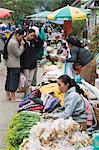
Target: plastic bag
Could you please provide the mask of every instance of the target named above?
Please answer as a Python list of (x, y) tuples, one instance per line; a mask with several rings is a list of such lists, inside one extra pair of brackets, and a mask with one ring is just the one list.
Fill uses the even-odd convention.
[(20, 76), (19, 85), (19, 89), (24, 88), (26, 81), (26, 79), (23, 73), (21, 73)]
[(94, 94), (95, 94), (96, 97), (99, 101), (99, 89), (85, 81), (83, 78), (81, 81), (83, 85), (84, 85)]
[(76, 74), (74, 70), (73, 71), (72, 63), (66, 63), (66, 60), (64, 63), (64, 74), (68, 75), (69, 77), (74, 78), (75, 74)]

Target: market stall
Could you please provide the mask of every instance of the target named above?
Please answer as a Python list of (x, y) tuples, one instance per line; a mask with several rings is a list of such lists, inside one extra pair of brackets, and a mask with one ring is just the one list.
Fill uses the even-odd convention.
[(52, 120), (45, 120), (40, 123), (39, 123), (32, 128), (31, 128), (29, 137), (28, 142), (24, 141), (23, 142), (20, 147), (20, 150), (25, 150), (27, 149), (32, 150), (32, 147), (35, 150), (67, 150), (65, 149), (72, 150), (70, 149), (74, 150), (76, 149), (83, 150), (84, 147), (86, 147), (86, 150), (92, 149), (91, 147), (92, 141), (90, 137), (84, 132), (81, 133), (80, 130), (79, 125), (74, 121), (71, 118), (67, 120), (62, 119)]
[[(94, 146), (94, 148), (99, 148), (99, 142), (98, 144), (99, 134), (98, 130), (99, 126), (99, 121), (98, 117), (99, 113), (99, 89), (86, 82), (86, 81), (80, 78), (75, 78), (76, 83), (83, 89), (85, 93), (87, 98), (88, 98), (87, 101), (90, 105), (91, 110), (92, 108), (91, 115), (93, 112), (94, 120), (94, 124), (90, 129), (85, 131), (81, 131), (81, 129), (80, 124), (79, 124), (70, 117), (71, 118), (65, 119), (62, 118), (58, 119), (53, 119), (47, 118), (46, 119), (45, 114), (49, 114), (60, 109), (60, 110), (64, 109), (64, 93), (61, 92), (57, 83), (57, 78), (64, 74), (64, 68), (63, 63), (50, 59), (50, 56), (55, 57), (55, 56), (63, 59), (67, 55), (61, 47), (62, 50), (59, 54), (57, 48), (50, 47), (50, 50), (47, 46), (47, 50), (48, 54), (45, 54), (44, 61), (43, 59), (41, 66), (43, 63), (43, 69), (44, 71), (43, 78), (40, 84), (34, 87), (29, 87), (26, 92), (22, 100), (19, 104), (19, 107), (17, 115), (12, 120), (9, 127), (9, 131), (7, 137), (7, 142), (9, 147), (8, 150), (19, 150), (73, 150), (92, 150)], [(98, 135), (93, 135), (96, 131)], [(86, 122), (90, 121), (89, 117)]]
[[(44, 113), (50, 113), (54, 111), (59, 107), (63, 107), (64, 105), (63, 101), (64, 97), (64, 94), (59, 91), (58, 85), (56, 82), (58, 77), (63, 69), (63, 66), (56, 63), (55, 65), (51, 65), (51, 61), (50, 63), (50, 67), (46, 62), (44, 66), (44, 76), (45, 76), (41, 82), (41, 84), (36, 87), (31, 87), (19, 105), (19, 111), (17, 115), (12, 120), (10, 124), (10, 129), (7, 137), (10, 149), (12, 146), (16, 150), (17, 150), (17, 146), (19, 150), (26, 150), (26, 149), (30, 150), (34, 149), (35, 150), (62, 150), (60, 149), (65, 150), (68, 148), (68, 150), (93, 150), (92, 145), (93, 145), (98, 148), (97, 140), (99, 137), (98, 131), (93, 128), (91, 132), (90, 131), (84, 132), (80, 131), (80, 127), (79, 124), (70, 118), (66, 120), (62, 119), (63, 118), (53, 120), (53, 119), (48, 118), (47, 121), (44, 117)], [(99, 95), (99, 90), (95, 87), (86, 82), (86, 81), (82, 80), (80, 86), (87, 94), (90, 100), (94, 106), (95, 112), (98, 116), (99, 107), (98, 109), (99, 101), (98, 103)], [(97, 132), (97, 135), (92, 135), (93, 132)], [(93, 98), (97, 100), (95, 102)], [(97, 119), (99, 122), (98, 118), (97, 116)], [(90, 134), (88, 133), (91, 133), (91, 137)]]

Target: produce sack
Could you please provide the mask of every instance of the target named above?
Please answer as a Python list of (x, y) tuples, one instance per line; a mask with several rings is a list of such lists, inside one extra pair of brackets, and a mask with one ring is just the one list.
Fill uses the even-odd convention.
[(99, 101), (99, 89), (85, 81), (83, 78), (81, 81), (81, 83), (87, 87), (93, 94), (95, 94), (96, 97)]

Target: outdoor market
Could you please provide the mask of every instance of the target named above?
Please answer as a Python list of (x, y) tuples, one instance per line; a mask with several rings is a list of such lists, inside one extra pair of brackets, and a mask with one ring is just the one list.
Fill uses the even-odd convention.
[[(99, 150), (99, 2), (94, 0), (84, 0), (78, 1), (76, 0), (71, 3), (67, 2), (65, 5), (61, 5), (52, 9), (47, 9), (33, 13), (28, 13), (28, 3), (26, 3), (27, 7), (27, 12), (24, 13), (23, 18), (21, 15), (14, 19), (20, 9), (16, 10), (18, 2), (15, 2), (16, 6), (12, 10), (10, 6), (5, 8), (0, 7), (0, 81), (1, 79), (0, 88), (1, 92), (0, 103), (1, 107), (0, 111), (1, 115), (0, 131), (1, 133), (0, 142), (0, 149), (3, 150)], [(40, 2), (36, 3), (37, 6), (48, 2)], [(8, 2), (9, 6), (13, 4), (12, 2)], [(51, 2), (47, 4), (51, 7)]]

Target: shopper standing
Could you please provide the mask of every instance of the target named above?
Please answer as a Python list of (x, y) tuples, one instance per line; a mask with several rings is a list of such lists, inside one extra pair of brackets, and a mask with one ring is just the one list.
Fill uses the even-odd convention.
[(7, 99), (12, 100), (16, 100), (16, 98), (15, 93), (18, 87), (20, 74), (20, 57), (24, 50), (24, 41), (22, 41), (22, 40), (24, 36), (24, 31), (20, 29), (15, 32), (16, 33), (11, 34), (5, 45), (4, 50), (4, 56), (3, 56), (5, 60), (5, 64), (7, 68), (7, 74), (5, 86), (6, 96), (7, 94)]
[(29, 86), (32, 85), (33, 78), (35, 73), (35, 70), (37, 66), (37, 62), (38, 48), (38, 41), (35, 37), (35, 30), (33, 29), (29, 29), (25, 38), (24, 37), (25, 46), (24, 44), (25, 49), (21, 57), (21, 65), (22, 69), (27, 81)]

